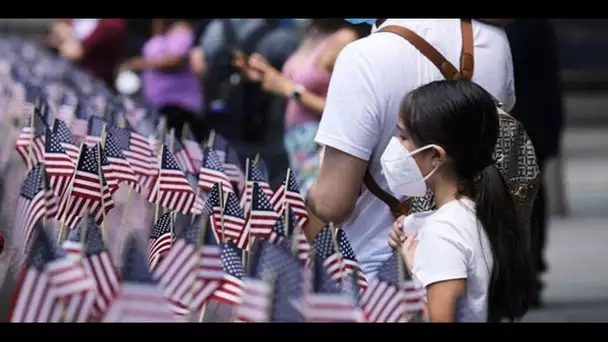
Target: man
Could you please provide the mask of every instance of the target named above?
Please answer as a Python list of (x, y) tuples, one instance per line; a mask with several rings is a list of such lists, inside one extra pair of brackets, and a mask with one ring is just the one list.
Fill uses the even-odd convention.
[[(444, 79), (438, 68), (403, 38), (393, 33), (379, 31), (386, 26), (395, 25), (405, 27), (418, 34), (442, 54), (455, 66), (460, 66), (462, 42), (459, 19), (388, 19), (376, 24), (371, 35), (350, 44), (342, 51), (337, 60), (329, 87), (326, 105), (316, 138), (317, 143), (326, 146), (320, 172), (308, 195), (309, 222), (305, 228), (308, 239), (312, 240), (326, 222), (339, 223), (345, 231), (366, 274), (373, 277), (383, 262), (390, 256), (391, 250), (387, 241), (393, 217), (387, 205), (362, 186), (364, 175), (368, 168), (375, 181), (384, 191), (389, 191), (381, 171), (380, 158), (390, 139), (396, 132), (397, 115), (401, 101), (406, 94), (420, 86), (436, 80)], [(472, 80), (483, 87), (510, 110), (515, 102), (512, 65), (509, 44), (502, 28), (473, 20), (473, 27), (475, 68)]]

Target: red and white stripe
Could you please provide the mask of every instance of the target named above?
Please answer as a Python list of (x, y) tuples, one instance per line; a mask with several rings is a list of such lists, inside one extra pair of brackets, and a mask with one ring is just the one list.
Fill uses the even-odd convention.
[(201, 190), (206, 192), (210, 192), (213, 188), (216, 183), (221, 183), (223, 193), (234, 192), (232, 185), (229, 180), (227, 176), (223, 172), (209, 169), (202, 166), (199, 171), (198, 181), (198, 185)]
[[(142, 191), (141, 190), (141, 186), (138, 181), (138, 177), (133, 170), (129, 162), (125, 159), (111, 157), (107, 157), (108, 163), (109, 161), (109, 166), (106, 166), (108, 174), (107, 173), (106, 179), (109, 186), (111, 180), (116, 182), (116, 184), (124, 183), (126, 184), (138, 192)], [(104, 175), (106, 175), (106, 169), (104, 169)]]
[(360, 304), (367, 318), (368, 322), (377, 323), (388, 323), (405, 322), (406, 305), (405, 304), (405, 291), (399, 291), (397, 287), (383, 281), (373, 280), (361, 297)]
[(213, 207), (213, 213), (211, 217), (211, 223), (213, 230), (216, 235), (217, 241), (223, 241), (223, 237), (230, 239), (237, 242), (241, 240), (242, 237), (245, 233), (246, 220), (242, 218), (228, 215), (223, 215), (222, 209), (218, 207)]
[(204, 203), (200, 197), (196, 195), (185, 176), (181, 170), (173, 170), (161, 169), (159, 172), (159, 177), (157, 177), (153, 189), (148, 196), (148, 201), (161, 205), (166, 208), (179, 212), (186, 215), (191, 214), (200, 214), (203, 209)]
[(22, 158), (25, 164), (28, 165), (29, 155), (29, 151), (30, 145), (32, 146), (31, 151), (32, 149), (31, 165), (34, 165), (40, 162), (44, 162), (45, 146), (45, 136), (39, 136), (32, 139), (33, 134), (33, 130), (29, 127), (24, 127), (16, 142), (15, 148), (18, 153)]
[(272, 232), (273, 228), (280, 217), (276, 211), (258, 210), (251, 210), (247, 222), (249, 229), (250, 234), (254, 236), (259, 237), (263, 239), (268, 239)]
[(195, 166), (193, 162), (190, 158), (186, 150), (184, 149), (183, 149), (178, 152), (174, 154), (177, 162), (181, 169), (185, 172), (192, 174), (196, 174), (197, 168), (195, 168)]
[(62, 221), (65, 213), (66, 220), (66, 224), (70, 229), (74, 229), (82, 213), (88, 208), (98, 224), (103, 220), (102, 201), (106, 216), (110, 210), (114, 208), (114, 203), (110, 192), (107, 186), (104, 186), (102, 199), (100, 192), (99, 176), (83, 171), (76, 171), (74, 177), (72, 189), (66, 192), (60, 204), (57, 218)]
[(246, 278), (243, 282), (243, 290), (242, 301), (236, 310), (235, 319), (238, 322), (268, 322), (270, 321), (272, 302), (272, 288), (268, 282), (260, 279)]
[(162, 256), (163, 257), (172, 248), (173, 240), (173, 234), (170, 232), (162, 235), (155, 239), (150, 239), (148, 247), (148, 260), (150, 268), (154, 268)]
[(196, 270), (199, 263), (199, 254), (194, 245), (188, 244), (182, 239), (178, 239), (169, 251), (163, 261), (154, 272), (154, 276), (159, 282), (164, 291), (165, 296), (173, 303), (172, 308), (177, 315), (187, 314), (190, 300), (196, 277)]
[(328, 272), (334, 280), (340, 282), (344, 279), (352, 273), (350, 272), (355, 272), (358, 287), (361, 292), (365, 291), (368, 285), (367, 280), (364, 274), (361, 269), (360, 265), (355, 261), (343, 258), (340, 254), (334, 253), (324, 260), (324, 264)]
[(189, 301), (193, 310), (201, 310), (204, 304), (213, 294), (219, 287), (224, 277), (224, 273), (221, 258), (221, 249), (217, 246), (202, 246), (200, 249), (200, 257), (196, 272), (197, 276), (197, 279), (191, 291), (192, 297)]
[(129, 282), (121, 284), (117, 297), (112, 303), (105, 316), (102, 322), (130, 322), (134, 323), (149, 322), (175, 322), (177, 320), (170, 308), (169, 303), (163, 294), (159, 286), (150, 284), (134, 283)]
[(21, 197), (19, 197), (17, 205), (17, 213), (15, 225), (15, 231), (19, 233), (19, 244), (21, 252), (27, 250), (32, 237), (37, 222), (45, 216), (46, 210), (46, 203), (45, 201), (46, 195), (45, 191), (39, 191), (31, 200)]
[(363, 313), (355, 304), (351, 299), (341, 294), (319, 294), (316, 293), (303, 295), (303, 316), (307, 322), (329, 322), (358, 323), (365, 322), (365, 317)]
[(243, 289), (243, 281), (231, 275), (225, 273), (219, 287), (217, 289), (213, 294), (212, 298), (219, 302), (227, 305), (234, 306), (240, 305), (242, 301)]
[(76, 168), (75, 165), (75, 161), (72, 161), (71, 157), (64, 153), (59, 152), (59, 153), (44, 153), (45, 170), (49, 180), (50, 186), (53, 190), (55, 194), (59, 198), (65, 194)]

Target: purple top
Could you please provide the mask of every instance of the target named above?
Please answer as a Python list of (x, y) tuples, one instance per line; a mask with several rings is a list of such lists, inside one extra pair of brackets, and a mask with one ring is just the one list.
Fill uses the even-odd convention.
[[(149, 104), (158, 109), (168, 105), (174, 105), (179, 106), (196, 113), (201, 114), (203, 97), (201, 84), (199, 80), (188, 65), (179, 71), (171, 72), (163, 72), (155, 70), (146, 70), (143, 74), (143, 87), (146, 98)], [(170, 54), (188, 57), (195, 38), (193, 32), (189, 30), (175, 30), (164, 35), (153, 37), (146, 42), (143, 49), (143, 58), (153, 60), (163, 58), (165, 54)]]

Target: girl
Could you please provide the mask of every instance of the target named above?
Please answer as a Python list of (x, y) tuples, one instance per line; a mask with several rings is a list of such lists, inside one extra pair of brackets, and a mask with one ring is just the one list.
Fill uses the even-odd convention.
[(469, 81), (438, 81), (423, 86), (408, 94), (403, 101), (398, 126), (398, 136), (393, 138), (381, 158), (383, 171), (392, 192), (400, 196), (423, 196), (428, 188), (434, 193), (437, 209), (431, 212), (413, 214), (396, 220), (388, 243), (394, 248), (400, 248), (409, 270), (426, 287), (429, 319), (435, 322), (478, 322), (520, 319), (527, 311), (532, 290), (532, 264), (528, 244), (528, 236), (519, 223), (515, 207), (505, 182), (494, 164), (493, 155), (499, 127), (499, 118), (494, 100), (483, 88)]

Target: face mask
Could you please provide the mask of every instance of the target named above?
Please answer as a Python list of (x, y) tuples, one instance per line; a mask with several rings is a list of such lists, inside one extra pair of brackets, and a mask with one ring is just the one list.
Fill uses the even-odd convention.
[(387, 147), (381, 157), (381, 166), (389, 187), (392, 192), (397, 196), (418, 197), (422, 197), (426, 194), (427, 188), (425, 181), (437, 170), (438, 166), (433, 169), (429, 174), (423, 176), (414, 158), (415, 154), (436, 146), (434, 145), (428, 145), (411, 152), (404, 148), (396, 137), (392, 137)]
[(363, 23), (366, 23), (371, 25), (374, 24), (377, 19), (375, 18), (348, 18), (344, 20), (351, 24), (355, 25)]

